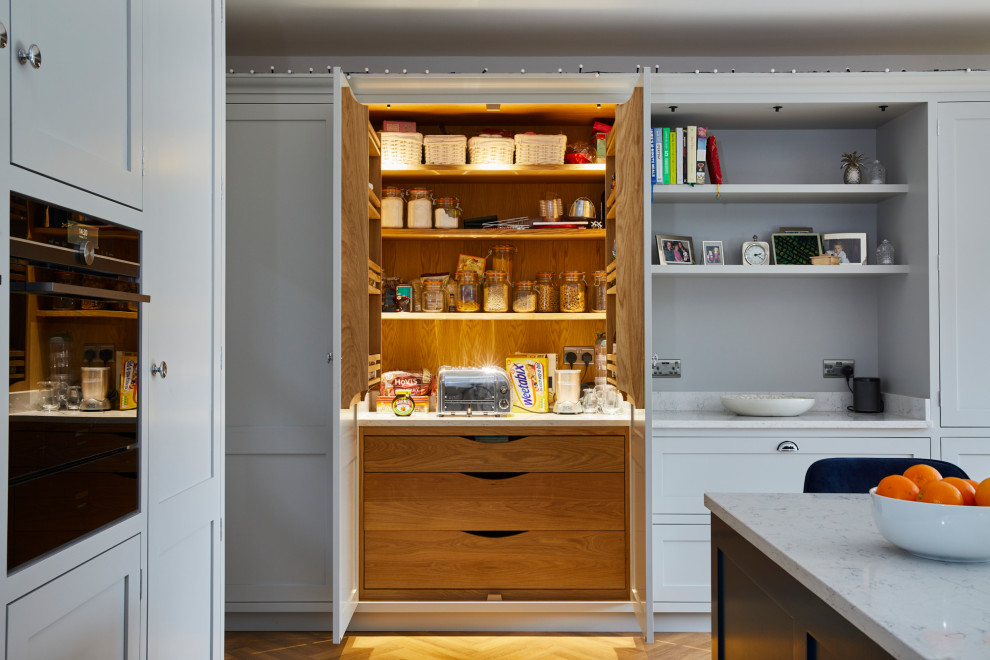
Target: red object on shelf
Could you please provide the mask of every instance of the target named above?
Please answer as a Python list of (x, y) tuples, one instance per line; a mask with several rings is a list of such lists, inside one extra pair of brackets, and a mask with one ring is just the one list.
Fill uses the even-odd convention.
[(723, 182), (715, 136), (708, 134), (706, 142), (706, 159), (711, 183), (720, 184)]

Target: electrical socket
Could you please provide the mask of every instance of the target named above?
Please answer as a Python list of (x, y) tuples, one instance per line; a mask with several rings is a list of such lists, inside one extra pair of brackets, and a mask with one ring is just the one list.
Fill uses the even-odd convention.
[(851, 378), (854, 374), (854, 369), (855, 361), (851, 359), (823, 359), (823, 378), (845, 378), (846, 374), (842, 371), (847, 368), (851, 368), (853, 372), (849, 374)]
[(594, 347), (583, 347), (565, 346), (562, 350), (562, 365), (568, 365), (567, 355), (572, 352), (575, 354), (574, 367), (583, 367), (586, 363), (584, 359), (587, 355), (587, 364), (593, 363), (594, 357)]
[(662, 359), (654, 355), (652, 359), (652, 378), (681, 378), (681, 359)]

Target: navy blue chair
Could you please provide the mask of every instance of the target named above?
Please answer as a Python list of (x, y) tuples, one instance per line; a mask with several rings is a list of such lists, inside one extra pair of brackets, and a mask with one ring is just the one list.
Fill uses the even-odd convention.
[(817, 460), (806, 471), (804, 486), (804, 493), (868, 493), (870, 488), (877, 486), (882, 478), (892, 474), (901, 474), (910, 466), (921, 463), (935, 467), (943, 477), (956, 477), (967, 479), (968, 475), (958, 466), (941, 460), (897, 457), (893, 458), (873, 457), (837, 457)]

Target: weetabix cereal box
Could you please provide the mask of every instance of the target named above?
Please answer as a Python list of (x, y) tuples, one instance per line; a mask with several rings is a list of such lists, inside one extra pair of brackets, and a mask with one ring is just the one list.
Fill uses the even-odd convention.
[(137, 382), (138, 378), (137, 367), (137, 354), (117, 351), (117, 363), (119, 366), (119, 375), (120, 379), (119, 386), (119, 409), (124, 410), (135, 409), (137, 406)]
[(526, 354), (509, 356), (506, 360), (506, 370), (513, 388), (512, 407), (512, 412), (548, 413), (547, 368), (547, 360), (545, 356)]

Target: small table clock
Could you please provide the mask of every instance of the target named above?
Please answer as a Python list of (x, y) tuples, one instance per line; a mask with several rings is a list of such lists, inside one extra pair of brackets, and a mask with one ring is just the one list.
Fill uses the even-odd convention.
[(769, 264), (769, 243), (757, 240), (757, 235), (754, 235), (752, 241), (747, 241), (742, 244), (742, 261), (743, 265), (765, 265)]

